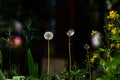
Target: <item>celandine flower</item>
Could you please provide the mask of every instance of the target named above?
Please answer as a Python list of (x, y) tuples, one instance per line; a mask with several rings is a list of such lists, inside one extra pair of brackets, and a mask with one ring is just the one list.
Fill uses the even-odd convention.
[(115, 47), (115, 43), (111, 43), (110, 45), (110, 49), (111, 48)]
[(120, 43), (116, 43), (116, 48), (120, 48)]
[(97, 32), (98, 31), (92, 30), (91, 35), (92, 36), (94, 36)]
[(116, 17), (117, 11), (113, 11), (115, 10), (109, 12), (109, 16), (106, 17), (109, 19), (115, 19)]
[(91, 64), (92, 63), (94, 62), (96, 58), (93, 58), (93, 56), (90, 60)]
[(92, 64), (95, 60), (95, 58), (91, 58), (90, 61)]
[(98, 54), (93, 54), (93, 56), (90, 60), (91, 63), (93, 63), (98, 56)]
[(115, 35), (117, 31), (117, 28), (113, 28), (111, 31), (112, 35)]
[(50, 40), (53, 39), (53, 33), (49, 31), (47, 31), (46, 33), (45, 31), (44, 37), (46, 40)]
[(73, 29), (70, 29), (66, 34), (70, 37), (74, 35), (74, 33), (75, 33)]
[(109, 30), (115, 25), (112, 23), (108, 23), (107, 28)]
[(98, 54), (94, 54), (93, 57), (93, 58), (97, 58), (98, 56)]

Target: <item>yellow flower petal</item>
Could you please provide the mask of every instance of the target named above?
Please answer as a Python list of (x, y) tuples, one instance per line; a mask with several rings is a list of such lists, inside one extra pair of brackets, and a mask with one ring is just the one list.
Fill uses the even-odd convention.
[(93, 58), (97, 58), (98, 56), (98, 54), (94, 54), (93, 57)]
[(98, 31), (92, 30), (91, 36), (94, 36), (97, 32)]
[(113, 26), (115, 24), (111, 23), (108, 23), (107, 28), (109, 31)]
[(96, 60), (93, 58), (91, 58), (90, 61), (92, 63)]
[(113, 48), (115, 45), (115, 43), (111, 43), (110, 46), (110, 48)]
[(110, 11), (109, 14), (110, 15), (106, 17), (109, 19), (115, 19), (116, 17), (116, 15), (117, 11)]
[(116, 33), (117, 28), (113, 28), (111, 31), (111, 32), (114, 36)]
[(116, 46), (116, 48), (120, 48), (120, 43), (117, 43)]

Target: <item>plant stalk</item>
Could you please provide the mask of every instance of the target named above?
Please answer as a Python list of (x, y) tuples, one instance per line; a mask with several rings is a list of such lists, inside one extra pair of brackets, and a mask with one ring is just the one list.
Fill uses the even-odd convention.
[[(69, 38), (68, 46), (69, 50), (69, 72), (70, 74), (71, 72), (71, 47), (70, 36)], [(71, 73), (70, 75), (70, 80), (72, 80), (71, 76)]]
[(91, 74), (91, 70), (90, 59), (89, 52), (87, 48), (88, 59), (88, 63), (89, 69), (89, 76), (90, 80), (92, 80)]
[(48, 66), (47, 73), (49, 76), (50, 72), (50, 41), (48, 39)]

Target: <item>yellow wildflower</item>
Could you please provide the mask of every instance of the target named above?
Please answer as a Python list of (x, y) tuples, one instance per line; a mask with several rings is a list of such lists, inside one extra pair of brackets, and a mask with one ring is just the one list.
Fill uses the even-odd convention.
[(117, 11), (110, 11), (109, 14), (110, 15), (106, 17), (109, 19), (115, 19)]
[(110, 48), (113, 48), (115, 45), (115, 43), (111, 43), (110, 46)]
[(97, 32), (98, 31), (92, 30), (91, 36), (94, 36)]
[(111, 31), (111, 32), (114, 36), (116, 33), (117, 28), (113, 28)]
[(111, 23), (108, 23), (107, 28), (109, 31), (113, 26), (115, 24)]
[(98, 56), (98, 54), (93, 54), (93, 56), (90, 60), (91, 63), (93, 63)]
[(95, 60), (95, 58), (91, 58), (90, 61), (92, 64)]
[(120, 48), (120, 43), (116, 43), (116, 48)]
[(98, 56), (98, 54), (94, 54), (93, 57), (93, 58), (97, 58)]

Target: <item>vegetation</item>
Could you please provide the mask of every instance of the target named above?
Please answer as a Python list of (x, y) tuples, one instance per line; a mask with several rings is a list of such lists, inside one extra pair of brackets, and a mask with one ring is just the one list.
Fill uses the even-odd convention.
[[(120, 41), (120, 17), (117, 11), (110, 11), (105, 17), (105, 22), (104, 31), (105, 35), (103, 36), (100, 35), (99, 31), (93, 30), (92, 29), (91, 37), (97, 39), (95, 45), (93, 42), (94, 49), (91, 50), (91, 47), (87, 44), (86, 44), (83, 46), (86, 50), (87, 55), (86, 64), (86, 68), (82, 69), (78, 68), (79, 67), (75, 65), (77, 64), (72, 65), (71, 62), (71, 49), (70, 40), (73, 35), (74, 35), (74, 31), (75, 30), (71, 29), (67, 32), (68, 38), (68, 49), (69, 55), (68, 53), (69, 59), (69, 65), (65, 68), (69, 67), (68, 71), (67, 69), (61, 72), (53, 74), (50, 74), (50, 41), (53, 37), (53, 33), (49, 31), (45, 32), (44, 37), (47, 41), (48, 39), (48, 69), (47, 71), (43, 71), (43, 72), (40, 77), (38, 73), (38, 63), (35, 63), (30, 50), (28, 47), (27, 56), (28, 69), (29, 75), (24, 77), (26, 77), (26, 80), (45, 80), (43, 79), (52, 80), (89, 80), (119, 80), (120, 78)], [(13, 64), (12, 65), (11, 72), (14, 72), (13, 76), (19, 76), (19, 67)], [(0, 68), (0, 80), (5, 80), (6, 74), (3, 73)], [(0, 59), (0, 63), (2, 67), (2, 55), (0, 54), (1, 55)], [(27, 34), (28, 36), (29, 32), (24, 32), (26, 36)], [(7, 39), (3, 38), (1, 39), (5, 40)], [(13, 45), (14, 44), (11, 42), (9, 42), (13, 44), (10, 45)], [(32, 22), (28, 23), (31, 24), (31, 23)], [(12, 37), (8, 38), (11, 39), (11, 38)]]

